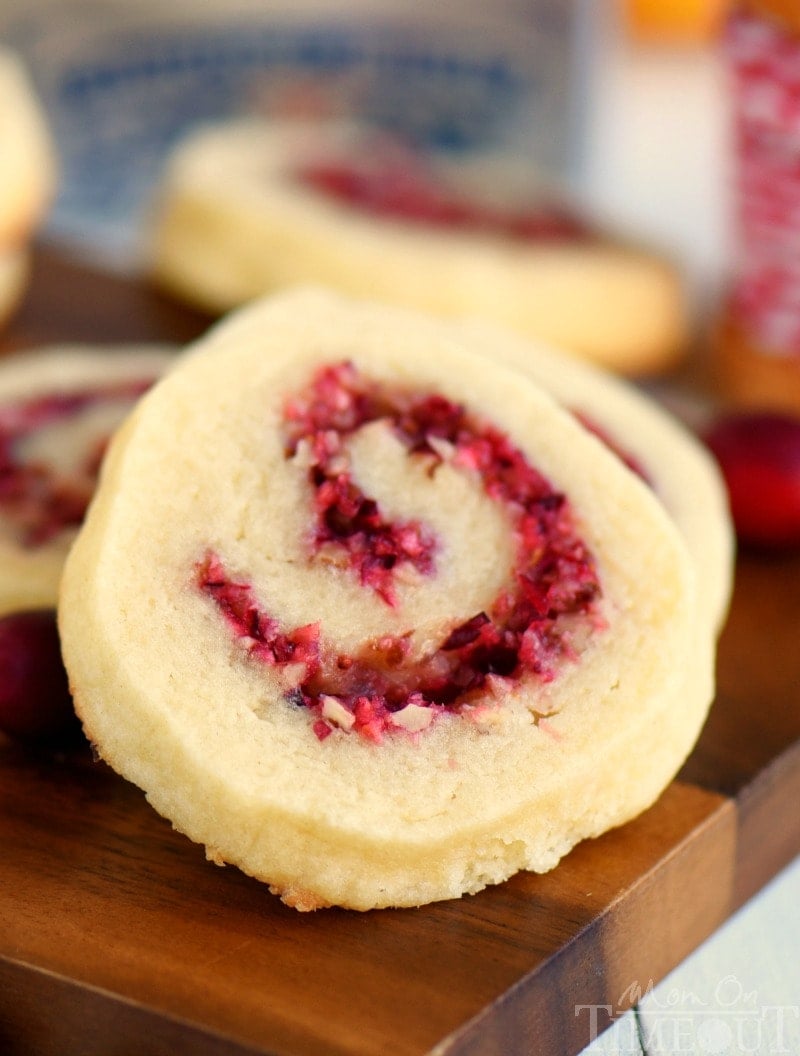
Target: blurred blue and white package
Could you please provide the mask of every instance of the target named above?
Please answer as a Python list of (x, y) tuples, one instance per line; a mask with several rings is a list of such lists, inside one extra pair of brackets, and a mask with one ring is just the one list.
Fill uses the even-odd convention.
[(584, 58), (579, 0), (515, 0), (488, 5), (459, 0), (451, 2), (355, 0), (346, 6), (327, 0), (298, 0), (141, 3), (136, 6), (108, 0), (7, 0), (0, 8), (3, 36), (27, 58), (51, 122), (61, 156), (62, 185), (45, 234), (106, 266), (136, 269), (144, 213), (168, 151), (192, 126), (247, 114), (356, 116), (400, 134), (425, 149), (463, 154), (478, 151), (503, 151), (530, 168), (532, 184), (566, 185), (579, 166)]

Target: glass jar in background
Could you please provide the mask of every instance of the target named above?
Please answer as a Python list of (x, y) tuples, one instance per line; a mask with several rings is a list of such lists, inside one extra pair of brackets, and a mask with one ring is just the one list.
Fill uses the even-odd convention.
[(723, 276), (730, 258), (729, 141), (727, 85), (719, 40), (729, 0), (594, 0), (583, 7), (594, 42), (587, 67), (581, 164), (576, 173), (579, 194), (592, 213), (631, 238), (648, 243), (678, 265), (684, 277), (691, 311), (692, 348), (703, 345), (711, 317), (718, 309)]
[(730, 284), (715, 340), (712, 360), (716, 380), (725, 396), (737, 403), (800, 411), (800, 8), (794, 0), (751, 0), (740, 5), (730, 18), (723, 41), (729, 73), (733, 144), (733, 194), (734, 254)]

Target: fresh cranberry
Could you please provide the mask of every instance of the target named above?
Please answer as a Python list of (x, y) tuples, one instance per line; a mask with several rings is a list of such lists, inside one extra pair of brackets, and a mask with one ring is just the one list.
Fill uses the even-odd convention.
[(0, 729), (14, 738), (31, 741), (39, 741), (76, 735), (80, 729), (69, 692), (66, 672), (62, 662), (55, 613), (52, 609), (24, 611), (0, 618)]
[(743, 544), (766, 548), (787, 548), (800, 546), (800, 418), (781, 412), (741, 410), (724, 414), (716, 419), (704, 434), (704, 439), (718, 461), (727, 486), (732, 516), (738, 538)]

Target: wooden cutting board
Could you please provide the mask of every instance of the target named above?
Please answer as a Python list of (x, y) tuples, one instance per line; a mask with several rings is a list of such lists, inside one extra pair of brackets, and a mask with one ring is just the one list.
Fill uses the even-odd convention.
[[(268, 1054), (272, 1056), (573, 1055), (649, 986), (663, 977), (800, 850), (800, 558), (740, 558), (731, 616), (720, 646), (718, 698), (697, 748), (676, 780), (652, 809), (626, 827), (581, 845), (546, 876), (522, 875), (476, 896), (419, 909), (358, 914), (335, 910), (298, 915), (236, 869), (218, 869), (147, 806), (141, 793), (82, 751), (37, 753), (0, 740), (0, 1051), (8, 1056), (143, 1056)], [(0, 344), (0, 351), (43, 342), (190, 339), (209, 323), (144, 287), (63, 260), (41, 250), (27, 302)]]

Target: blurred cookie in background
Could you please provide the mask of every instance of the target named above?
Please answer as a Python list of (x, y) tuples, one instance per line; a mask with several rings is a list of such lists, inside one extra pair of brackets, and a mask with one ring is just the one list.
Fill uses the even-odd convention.
[(247, 120), (200, 128), (183, 139), (167, 165), (153, 210), (150, 268), (157, 281), (177, 295), (216, 314), (270, 291), (305, 282), (323, 284), (355, 296), (366, 296), (445, 316), (474, 316), (498, 323), (527, 337), (546, 340), (628, 376), (659, 373), (674, 365), (685, 351), (687, 330), (685, 297), (680, 273), (662, 255), (615, 237), (595, 224), (550, 185), (537, 186), (529, 168), (495, 152), (456, 157), (416, 150), (361, 122)]

